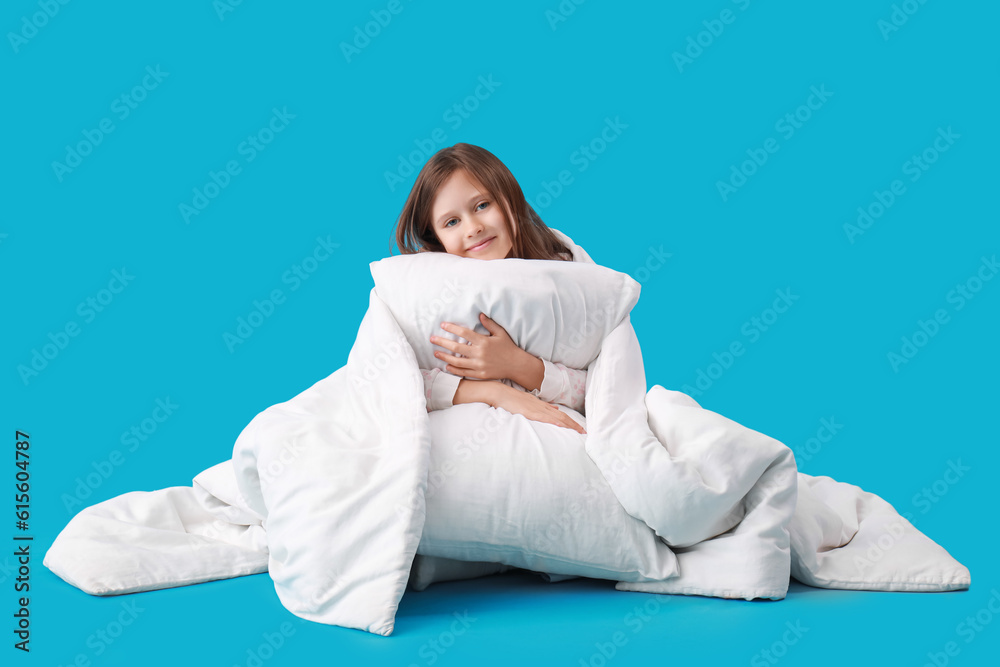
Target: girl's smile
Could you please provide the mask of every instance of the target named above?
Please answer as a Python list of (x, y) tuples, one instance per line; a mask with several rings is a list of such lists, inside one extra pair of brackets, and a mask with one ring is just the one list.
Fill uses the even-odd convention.
[(473, 181), (465, 169), (457, 169), (441, 187), (432, 205), (431, 218), (434, 232), (447, 253), (461, 256), (487, 260), (505, 258), (510, 254), (513, 247), (502, 205), (488, 194), (480, 185)]
[(485, 249), (495, 237), (492, 237), (481, 243), (468, 249), (472, 252), (474, 252)]

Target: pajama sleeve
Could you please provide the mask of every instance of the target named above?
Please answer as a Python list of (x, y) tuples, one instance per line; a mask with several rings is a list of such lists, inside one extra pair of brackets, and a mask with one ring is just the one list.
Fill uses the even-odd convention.
[(427, 412), (443, 409), (451, 406), (461, 378), (436, 368), (432, 369), (420, 369), (423, 376), (426, 402), (427, 402)]
[[(560, 404), (582, 413), (584, 409), (587, 371), (569, 368), (560, 363), (554, 363), (542, 358), (544, 366), (544, 374), (541, 386), (530, 393), (547, 402)], [(425, 396), (428, 412), (451, 407), (461, 378), (437, 368), (420, 370), (423, 376)], [(504, 381), (509, 384), (524, 389), (511, 381)]]
[(560, 363), (554, 363), (542, 358), (544, 366), (544, 377), (540, 388), (532, 393), (547, 402), (560, 404), (582, 413), (584, 405), (587, 371), (569, 368)]

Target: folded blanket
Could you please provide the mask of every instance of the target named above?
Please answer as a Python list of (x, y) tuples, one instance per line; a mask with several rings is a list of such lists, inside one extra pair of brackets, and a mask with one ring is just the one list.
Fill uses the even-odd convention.
[[(544, 559), (537, 540), (518, 553), (481, 544), (463, 554), (501, 554), (479, 558), (514, 566), (552, 562), (555, 574), (610, 577), (621, 590), (744, 598), (784, 598), (790, 575), (812, 586), (875, 590), (942, 591), (969, 588), (970, 572), (880, 498), (850, 485), (797, 472), (792, 451), (780, 442), (705, 409), (687, 395), (655, 385), (647, 392), (641, 352), (628, 315), (640, 294), (637, 282), (598, 264), (561, 232), (576, 261), (502, 260), (489, 262), (435, 253), (394, 257), (371, 264), (376, 284), (346, 365), (291, 399), (263, 410), (241, 431), (231, 458), (196, 475), (192, 486), (124, 494), (81, 510), (56, 538), (42, 562), (67, 582), (93, 595), (132, 593), (268, 571), (282, 605), (301, 618), (389, 636), (419, 546), (427, 554), (438, 548), (424, 534), (432, 448), (465, 434), (432, 429), (419, 368), (441, 367), (427, 338), (444, 319), (483, 331), (476, 315), (480, 309), (499, 322), (528, 353), (587, 371), (585, 452), (590, 461), (576, 461), (579, 476), (594, 473), (605, 494), (591, 493), (607, 526), (644, 543), (641, 562), (624, 564), (631, 554), (619, 554), (621, 565), (573, 560), (564, 551)], [(512, 428), (525, 428), (528, 419), (481, 405), (482, 414), (505, 413)], [(529, 422), (544, 449), (547, 425)], [(467, 418), (480, 414), (466, 405), (446, 409)]]

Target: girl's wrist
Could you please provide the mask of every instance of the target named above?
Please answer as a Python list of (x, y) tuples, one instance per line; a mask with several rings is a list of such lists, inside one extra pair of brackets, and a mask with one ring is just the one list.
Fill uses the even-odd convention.
[(510, 378), (530, 392), (540, 388), (544, 378), (544, 374), (545, 370), (544, 363), (540, 358), (522, 350), (521, 359), (517, 371), (517, 376)]
[(459, 383), (453, 399), (453, 405), (478, 402), (489, 404), (494, 407), (501, 388), (507, 386), (495, 380), (479, 380), (462, 378)]

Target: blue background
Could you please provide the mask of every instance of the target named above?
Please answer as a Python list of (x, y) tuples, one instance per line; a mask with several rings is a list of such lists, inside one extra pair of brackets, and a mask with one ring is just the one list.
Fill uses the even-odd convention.
[[(783, 664), (923, 664), (954, 640), (953, 664), (984, 664), (1000, 648), (1000, 618), (966, 639), (957, 625), (986, 607), (996, 589), (997, 333), (1000, 280), (986, 281), (961, 310), (948, 296), (1000, 250), (997, 222), (997, 5), (984, 3), (894, 3), (695, 2), (679, 3), (433, 3), (403, 0), (398, 14), (385, 14), (389, 2), (215, 4), (73, 3), (62, 5), (16, 0), (0, 11), (4, 135), (0, 253), (5, 298), (2, 391), (9, 461), (17, 428), (31, 433), (32, 653), (23, 656), (5, 629), (4, 664), (70, 664), (79, 654), (94, 664), (250, 665), (263, 634), (295, 629), (267, 664), (557, 664), (602, 664), (598, 645), (622, 630), (628, 639), (607, 663), (698, 659), (727, 664), (772, 664), (761, 655), (795, 622), (809, 629), (781, 658)], [(617, 592), (612, 582), (580, 580), (551, 585), (525, 571), (406, 593), (391, 638), (301, 621), (281, 607), (267, 574), (121, 598), (88, 597), (43, 568), (40, 556), (78, 509), (122, 493), (190, 484), (194, 474), (229, 457), (239, 431), (263, 408), (291, 397), (345, 364), (373, 284), (367, 264), (391, 253), (393, 227), (416, 173), (433, 151), (462, 140), (488, 148), (509, 167), (546, 223), (568, 234), (599, 262), (640, 279), (643, 293), (632, 317), (644, 355), (648, 385), (693, 386), (701, 370), (716, 377), (696, 398), (706, 407), (789, 444), (805, 472), (850, 482), (885, 498), (973, 572), (972, 589), (961, 593), (915, 594), (818, 590), (793, 584), (784, 602), (751, 602)], [(232, 352), (222, 337), (276, 288), (287, 300)], [(852, 244), (844, 228), (898, 178), (907, 188)], [(894, 370), (888, 358), (940, 308), (950, 317), (911, 359)], [(138, 448), (127, 452), (119, 439), (168, 398), (179, 407)], [(233, 159), (241, 171), (187, 222), (178, 210)], [(100, 656), (89, 638), (134, 600), (143, 611)], [(725, 199), (717, 186), (771, 137), (779, 148)], [(282, 277), (314, 252), (319, 236), (341, 245), (296, 289)], [(903, 169), (949, 127), (958, 137), (915, 182)], [(251, 161), (239, 145), (268, 125), (276, 108), (295, 115)], [(75, 506), (63, 500), (117, 448), (125, 459)], [(36, 376), (18, 372), (71, 321), (80, 328)], [(115, 127), (70, 172), (54, 169), (104, 118)], [(799, 298), (752, 342), (745, 325), (766, 312), (782, 288)], [(122, 267), (134, 277), (91, 321), (78, 305), (98, 296)], [(12, 548), (3, 548), (0, 605), (8, 622), (15, 608)], [(579, 150), (599, 137), (608, 117), (628, 126), (599, 153), (581, 163)], [(429, 648), (464, 610), (478, 620), (443, 653)], [(120, 97), (141, 85), (149, 67), (166, 73), (125, 118)], [(343, 49), (374, 16), (392, 19), (348, 58)], [(392, 187), (386, 177), (414, 150), (416, 167)], [(658, 610), (637, 631), (626, 615), (648, 602)], [(827, 443), (812, 442), (826, 417), (844, 426)], [(564, 169), (574, 178), (556, 197), (539, 197)], [(737, 340), (746, 351), (726, 367), (712, 365)], [(970, 468), (954, 483), (943, 481), (951, 461)], [(803, 120), (791, 135), (777, 122), (796, 111)], [(648, 273), (654, 248), (671, 256)], [(812, 86), (831, 94), (808, 109)], [(497, 84), (474, 99), (480, 76)], [(456, 123), (453, 105), (475, 107)]]

